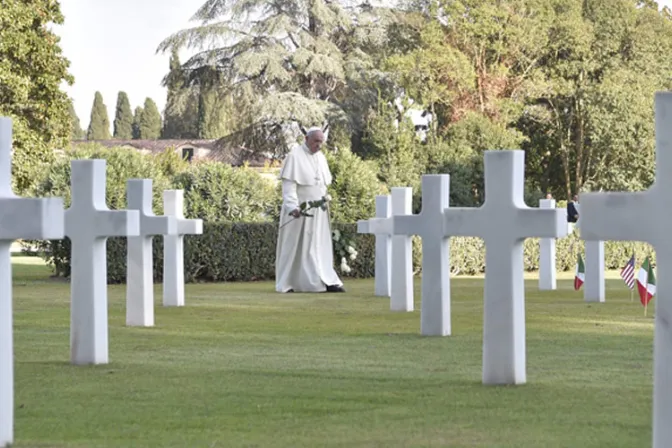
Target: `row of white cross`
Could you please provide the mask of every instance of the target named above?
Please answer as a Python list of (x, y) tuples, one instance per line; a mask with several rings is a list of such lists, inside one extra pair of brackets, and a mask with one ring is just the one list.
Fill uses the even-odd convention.
[[(585, 282), (583, 286), (584, 294), (584, 300), (587, 302), (605, 302), (605, 278), (604, 245), (604, 241), (585, 241)], [(539, 242), (539, 277), (538, 281), (540, 290), (555, 290), (557, 287), (556, 274), (556, 254), (555, 239), (549, 238), (541, 238)], [(540, 199), (539, 208), (554, 209), (557, 207), (554, 199)]]
[[(410, 215), (410, 188), (391, 188), (392, 208), (385, 197), (377, 198), (377, 206), (385, 210), (380, 217), (358, 222), (358, 232), (392, 236), (391, 241), (377, 237), (376, 247), (382, 253), (391, 252), (392, 266), (376, 258), (376, 275), (382, 277), (376, 288), (376, 295), (384, 295), (390, 283), (391, 310), (410, 311), (413, 305), (410, 235), (422, 237), (421, 334), (429, 336), (447, 336), (451, 334), (450, 309), (449, 236), (469, 236), (483, 238), (486, 248), (483, 337), (483, 384), (521, 384), (526, 382), (525, 323), (523, 262), (523, 241), (529, 237), (556, 238), (568, 236), (564, 210), (551, 208), (529, 208), (523, 201), (524, 177), (524, 151), (485, 151), (485, 203), (480, 208), (449, 208), (449, 175), (425, 175), (422, 179), (422, 212), (417, 215)], [(672, 266), (672, 242), (667, 225), (672, 219), (672, 93), (656, 93), (655, 103), (656, 137), (656, 179), (649, 191), (630, 193), (581, 193), (581, 238), (586, 241), (587, 262), (596, 265), (590, 269), (604, 272), (604, 241), (642, 241), (650, 243), (656, 249), (658, 274), (654, 345), (653, 448), (667, 448), (672, 446), (672, 359), (672, 304), (667, 297), (667, 268)], [(603, 302), (604, 287), (599, 275), (592, 290), (585, 293)]]
[(128, 210), (109, 210), (106, 204), (106, 164), (104, 160), (75, 160), (71, 162), (71, 206), (65, 211), (62, 198), (37, 199), (16, 197), (11, 188), (11, 152), (12, 130), (11, 120), (0, 117), (0, 448), (10, 444), (13, 439), (13, 348), (12, 325), (12, 276), (10, 246), (16, 239), (55, 240), (67, 237), (71, 240), (71, 324), (70, 328), (71, 362), (75, 364), (104, 364), (108, 362), (107, 273), (106, 241), (110, 237), (128, 237), (127, 268), (127, 326), (154, 326), (152, 236), (164, 234), (163, 306), (184, 306), (183, 235), (202, 233), (202, 220), (183, 219), (183, 190), (164, 190), (164, 216), (155, 216), (152, 210), (152, 181), (148, 179), (128, 179), (127, 190)]

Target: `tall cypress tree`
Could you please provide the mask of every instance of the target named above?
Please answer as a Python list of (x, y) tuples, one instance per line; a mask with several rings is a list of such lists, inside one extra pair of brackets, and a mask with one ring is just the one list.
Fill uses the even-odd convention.
[(127, 93), (120, 90), (117, 100), (114, 124), (114, 138), (119, 139), (131, 139), (133, 136), (133, 123), (134, 119)]
[(103, 101), (102, 94), (96, 90), (91, 113), (90, 121), (87, 133), (87, 140), (107, 140), (111, 138), (110, 131), (110, 122), (108, 116), (107, 108)]
[(132, 134), (133, 139), (140, 139), (141, 137), (140, 127), (140, 123), (143, 112), (143, 108), (139, 106), (135, 108), (134, 115), (134, 116), (132, 128), (133, 136)]
[(81, 127), (81, 124), (79, 119), (74, 108), (73, 100), (70, 100), (68, 106), (69, 115), (71, 124), (71, 131), (70, 140), (80, 140), (85, 138), (85, 133)]
[(143, 110), (140, 116), (139, 129), (141, 139), (157, 139), (161, 136), (162, 123), (162, 119), (156, 104), (151, 98), (146, 98)]

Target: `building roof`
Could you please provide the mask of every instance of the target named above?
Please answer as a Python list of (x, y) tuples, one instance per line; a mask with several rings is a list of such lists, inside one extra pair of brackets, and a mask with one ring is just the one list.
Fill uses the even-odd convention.
[(138, 139), (128, 140), (113, 139), (109, 140), (77, 140), (72, 142), (73, 145), (94, 144), (98, 144), (107, 148), (123, 146), (130, 146), (139, 150), (147, 150), (151, 152), (162, 152), (169, 148), (178, 148), (184, 146), (191, 146), (198, 148), (213, 149), (217, 140), (213, 139), (159, 139), (155, 140), (147, 139)]
[(80, 140), (72, 141), (72, 146), (88, 144), (97, 144), (107, 148), (118, 147), (131, 147), (140, 151), (143, 150), (153, 153), (159, 153), (172, 148), (177, 149), (185, 147), (192, 147), (197, 150), (202, 148), (210, 151), (201, 157), (197, 157), (197, 159), (215, 161), (228, 164), (234, 166), (241, 166), (246, 162), (252, 167), (263, 167), (266, 162), (270, 161), (268, 158), (261, 154), (248, 149), (227, 145), (223, 139), (168, 139), (146, 140), (116, 140)]

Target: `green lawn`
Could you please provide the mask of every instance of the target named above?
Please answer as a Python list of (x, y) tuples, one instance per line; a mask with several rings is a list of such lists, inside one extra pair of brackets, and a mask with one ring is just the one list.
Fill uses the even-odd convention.
[[(187, 307), (179, 309), (156, 308), (156, 328), (125, 328), (124, 285), (109, 287), (110, 365), (79, 367), (69, 365), (69, 285), (52, 280), (37, 258), (16, 257), (14, 270), (15, 376), (15, 438), (17, 447), (178, 447), (182, 448), (287, 447), (484, 447), (539, 448), (638, 447), (651, 446), (652, 354), (653, 312), (646, 318), (637, 299), (631, 304), (629, 292), (614, 273), (610, 273), (606, 304), (584, 304), (582, 292), (573, 292), (570, 273), (564, 274), (557, 292), (539, 293), (533, 276), (527, 282), (527, 385), (514, 387), (481, 386), (482, 279), (453, 279), (453, 337), (419, 337), (419, 279), (416, 283), (416, 311), (411, 313), (389, 313), (389, 300), (372, 296), (373, 281), (347, 281), (347, 295), (276, 295), (271, 283), (187, 285)], [(161, 286), (156, 286), (156, 303), (161, 303)]]

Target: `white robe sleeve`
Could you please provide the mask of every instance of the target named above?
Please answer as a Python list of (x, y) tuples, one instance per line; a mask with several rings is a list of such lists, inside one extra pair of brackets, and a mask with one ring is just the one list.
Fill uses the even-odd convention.
[(297, 192), (297, 186), (296, 182), (289, 180), (283, 179), (282, 184), (282, 188), (283, 204), (288, 214), (299, 207)]

